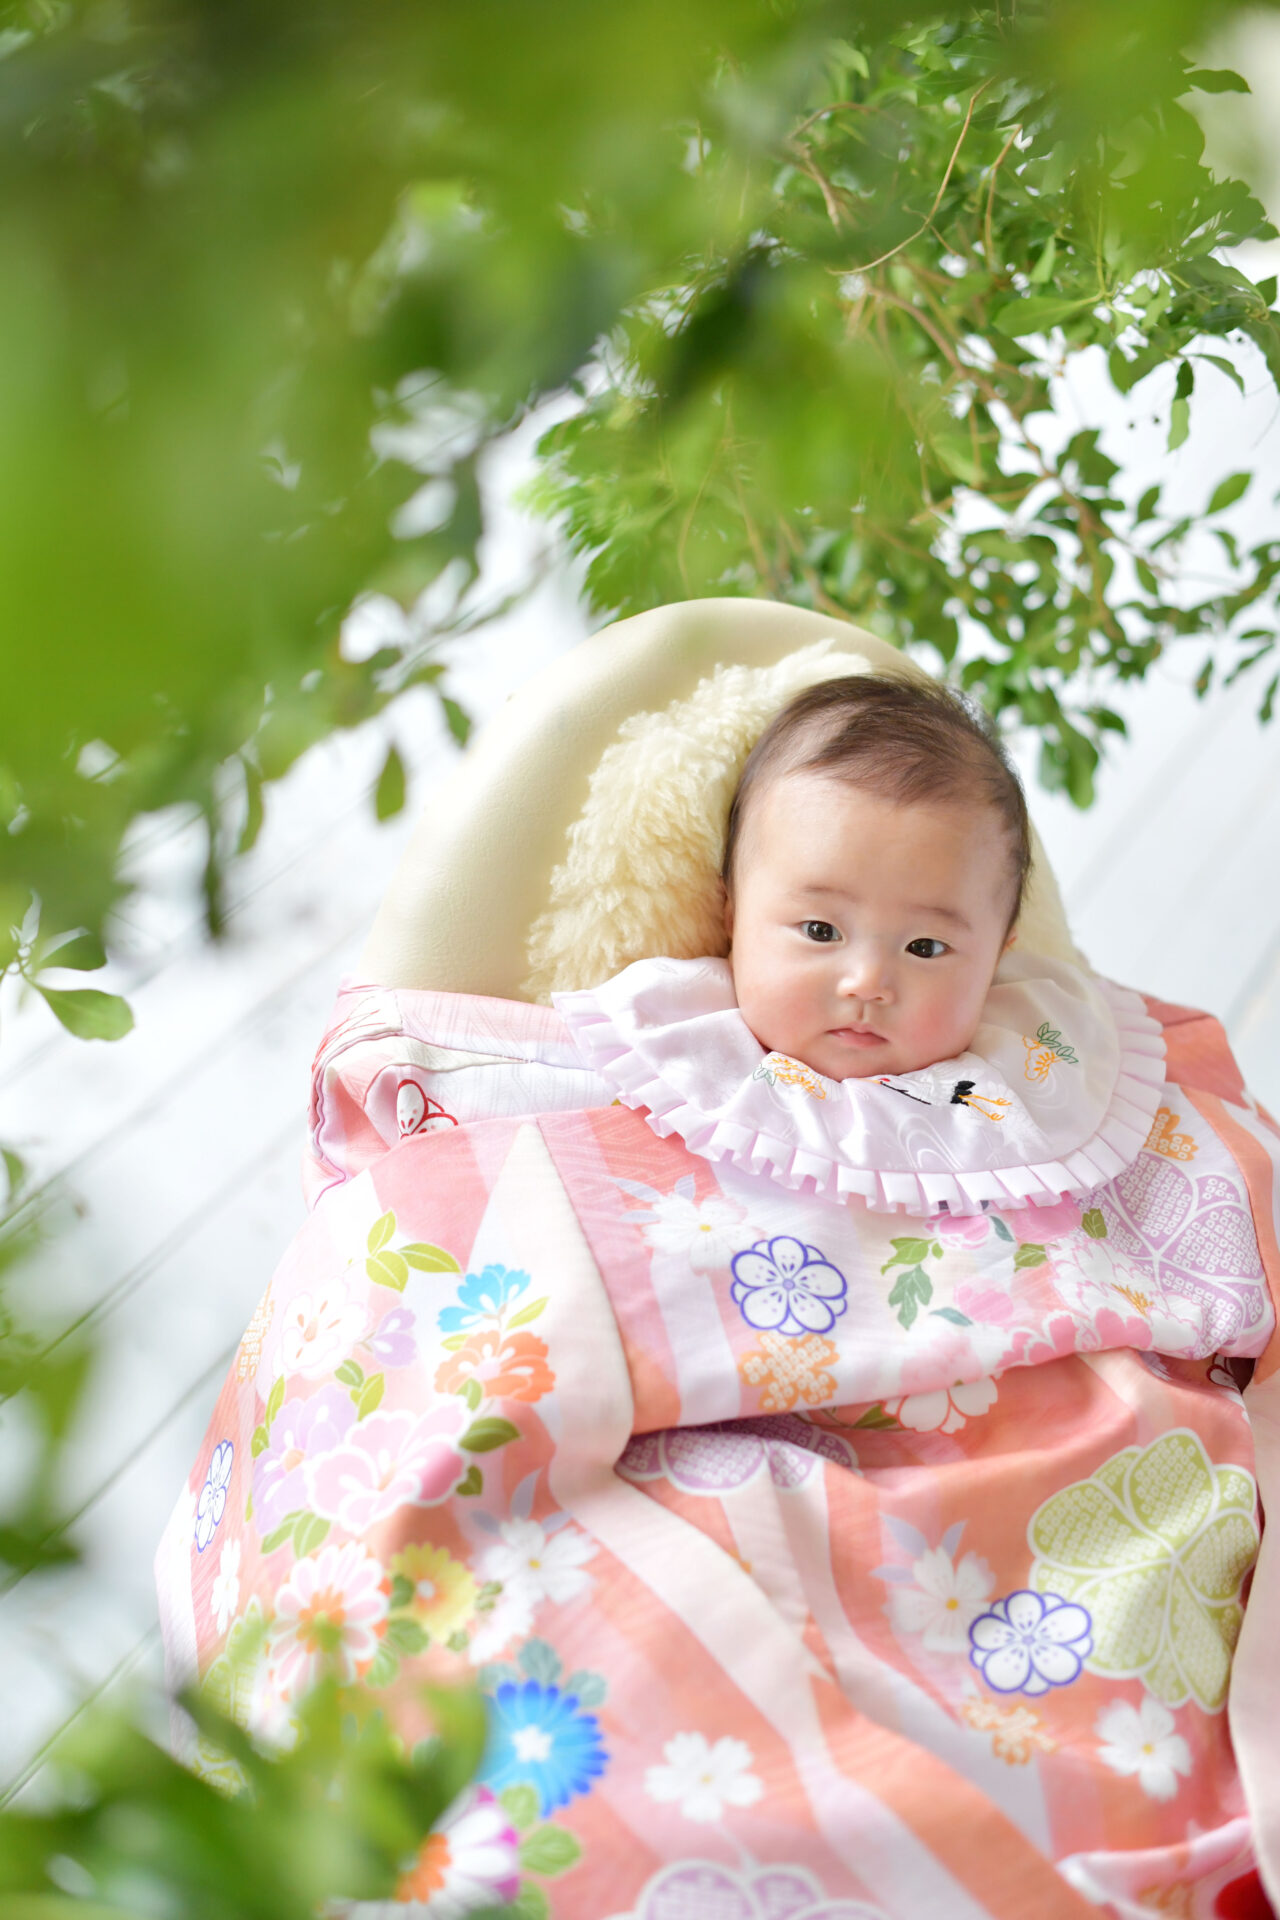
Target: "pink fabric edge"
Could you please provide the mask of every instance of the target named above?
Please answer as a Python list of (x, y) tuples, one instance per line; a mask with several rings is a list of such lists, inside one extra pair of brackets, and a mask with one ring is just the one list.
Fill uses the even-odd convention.
[(977, 1214), (985, 1200), (1007, 1210), (1053, 1203), (1064, 1196), (1083, 1194), (1124, 1172), (1144, 1146), (1163, 1091), (1165, 1052), (1162, 1031), (1137, 994), (1097, 975), (1095, 981), (1115, 1020), (1120, 1048), (1119, 1066), (1108, 1107), (1093, 1135), (1062, 1161), (966, 1173), (919, 1175), (903, 1171), (853, 1167), (809, 1147), (800, 1150), (759, 1131), (705, 1116), (631, 1058), (631, 1047), (590, 989), (558, 1001), (556, 1006), (590, 1065), (615, 1088), (623, 1105), (647, 1111), (649, 1124), (660, 1137), (679, 1136), (693, 1153), (711, 1161), (731, 1163), (747, 1173), (764, 1173), (792, 1191), (813, 1193), (841, 1205), (851, 1194), (863, 1199), (870, 1210), (924, 1216), (938, 1211), (944, 1202), (952, 1214)]

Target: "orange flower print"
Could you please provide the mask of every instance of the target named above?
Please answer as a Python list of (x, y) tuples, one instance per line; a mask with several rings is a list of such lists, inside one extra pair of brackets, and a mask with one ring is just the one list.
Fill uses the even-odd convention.
[(785, 1336), (773, 1330), (762, 1334), (759, 1348), (740, 1357), (739, 1370), (746, 1384), (761, 1387), (761, 1410), (770, 1414), (792, 1410), (799, 1400), (812, 1407), (835, 1397), (836, 1381), (827, 1369), (837, 1358), (838, 1349), (833, 1342), (812, 1334), (797, 1338)]
[(395, 1897), (398, 1902), (425, 1904), (443, 1888), (451, 1858), (448, 1839), (440, 1833), (432, 1833), (427, 1836), (413, 1865), (402, 1877), (396, 1889)]
[(960, 1705), (960, 1716), (974, 1729), (991, 1733), (993, 1753), (1010, 1766), (1028, 1764), (1036, 1751), (1053, 1752), (1057, 1743), (1046, 1730), (1041, 1716), (1032, 1709), (1022, 1705), (1006, 1706), (982, 1697), (972, 1697)]
[(528, 1404), (535, 1403), (555, 1386), (555, 1375), (546, 1363), (548, 1348), (540, 1338), (525, 1331), (505, 1335), (494, 1327), (475, 1330), (438, 1368), (434, 1378), (437, 1392), (460, 1393), (470, 1379), (476, 1379), (487, 1397), (512, 1399)]

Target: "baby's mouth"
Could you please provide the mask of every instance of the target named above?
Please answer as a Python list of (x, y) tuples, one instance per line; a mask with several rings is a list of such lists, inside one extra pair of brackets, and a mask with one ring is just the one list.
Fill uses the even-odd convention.
[(869, 1048), (886, 1043), (884, 1037), (871, 1028), (863, 1026), (849, 1026), (831, 1030), (829, 1036), (858, 1048)]

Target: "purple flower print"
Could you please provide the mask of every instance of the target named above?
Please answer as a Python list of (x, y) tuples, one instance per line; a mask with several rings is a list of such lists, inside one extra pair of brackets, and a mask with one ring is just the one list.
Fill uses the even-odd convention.
[(373, 1333), (368, 1336), (363, 1344), (383, 1368), (399, 1368), (410, 1364), (416, 1357), (417, 1345), (413, 1330), (417, 1319), (408, 1307), (396, 1306), (386, 1313)]
[(796, 1336), (827, 1333), (847, 1305), (845, 1278), (816, 1247), (784, 1234), (761, 1242), (732, 1258), (732, 1296), (750, 1327)]
[(971, 1661), (982, 1673), (984, 1680), (995, 1692), (1038, 1695), (1076, 1681), (1093, 1649), (1091, 1613), (1084, 1607), (1053, 1593), (1041, 1594), (1024, 1588), (996, 1601), (992, 1609), (977, 1616), (970, 1625)]
[(254, 1461), (252, 1491), (254, 1519), (260, 1533), (266, 1536), (280, 1526), (288, 1515), (308, 1505), (303, 1468), (307, 1459), (327, 1454), (339, 1446), (356, 1420), (356, 1411), (349, 1393), (338, 1385), (328, 1385), (309, 1397), (286, 1401), (272, 1423), (268, 1445)]

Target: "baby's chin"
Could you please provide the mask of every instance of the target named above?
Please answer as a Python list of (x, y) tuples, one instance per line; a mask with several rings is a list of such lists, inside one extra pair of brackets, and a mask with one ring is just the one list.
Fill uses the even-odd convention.
[(798, 1050), (779, 1047), (775, 1050), (797, 1060), (825, 1078), (840, 1081), (897, 1077), (937, 1065), (957, 1057), (966, 1051), (969, 1041), (960, 1036), (954, 1043), (941, 1046), (909, 1048), (891, 1041), (857, 1050), (851, 1059), (849, 1046), (835, 1041), (820, 1046)]

